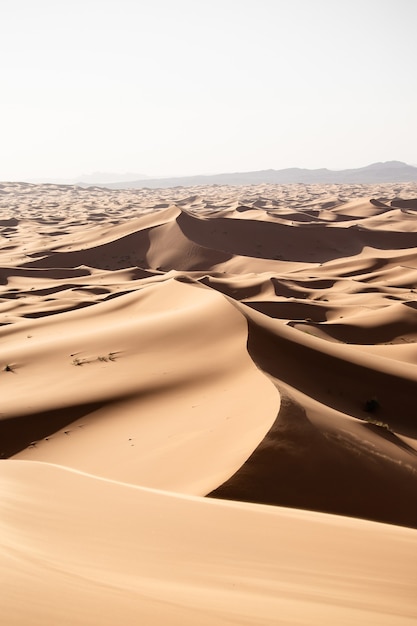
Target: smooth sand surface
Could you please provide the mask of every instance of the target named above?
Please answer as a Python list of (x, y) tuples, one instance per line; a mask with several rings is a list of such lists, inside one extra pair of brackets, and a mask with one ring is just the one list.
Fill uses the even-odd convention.
[(367, 185), (306, 185), (119, 190), (19, 183), (0, 184), (0, 372), (2, 396), (0, 411), (0, 612), (4, 625), (154, 624), (158, 625), (277, 624), (415, 624), (417, 620), (417, 203), (417, 184)]

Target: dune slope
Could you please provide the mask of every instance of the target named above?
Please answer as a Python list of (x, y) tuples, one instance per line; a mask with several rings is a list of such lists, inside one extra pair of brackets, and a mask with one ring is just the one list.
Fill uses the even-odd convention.
[(129, 625), (144, 621), (156, 624), (283, 624), (308, 623), (411, 624), (417, 616), (414, 594), (416, 534), (408, 529), (278, 508), (217, 502), (150, 490), (98, 478), (44, 463), (15, 461), (1, 464), (0, 479), (2, 494), (0, 531), (6, 546), (2, 550), (0, 573), (2, 584), (2, 614), (7, 624), (114, 624), (116, 620)]
[(411, 624), (416, 622), (415, 584), (417, 580), (417, 421), (414, 398), (417, 385), (417, 184), (355, 185), (306, 185), (120, 190), (3, 182), (0, 186), (0, 377), (3, 398), (0, 411), (0, 544), (1, 614), (7, 624), (200, 624)]

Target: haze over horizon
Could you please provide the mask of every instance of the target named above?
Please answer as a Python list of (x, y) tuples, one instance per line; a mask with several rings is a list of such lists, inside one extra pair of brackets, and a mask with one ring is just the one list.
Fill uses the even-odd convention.
[(397, 160), (416, 166), (417, 126), (415, 122), (417, 87), (413, 77), (417, 46), (413, 30), (417, 15), (417, 4), (409, 0), (330, 1), (230, 0), (204, 2), (157, 0), (136, 2), (132, 0), (77, 0), (66, 2), (16, 0), (3, 5), (3, 30), (0, 46), (3, 61), (1, 115), (3, 129), (0, 156), (0, 180), (68, 179), (95, 172), (138, 173), (155, 178), (296, 167), (339, 169), (362, 167), (374, 162)]

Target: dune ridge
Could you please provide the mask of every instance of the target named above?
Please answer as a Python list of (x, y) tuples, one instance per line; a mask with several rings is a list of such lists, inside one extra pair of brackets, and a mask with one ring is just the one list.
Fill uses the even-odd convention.
[(2, 614), (8, 624), (136, 624), (140, 621), (158, 624), (410, 624), (416, 621), (415, 584), (417, 577), (417, 429), (415, 399), (417, 380), (417, 183), (373, 185), (269, 185), (117, 190), (4, 182), (0, 186), (0, 374), (3, 392), (0, 418), (1, 552)]

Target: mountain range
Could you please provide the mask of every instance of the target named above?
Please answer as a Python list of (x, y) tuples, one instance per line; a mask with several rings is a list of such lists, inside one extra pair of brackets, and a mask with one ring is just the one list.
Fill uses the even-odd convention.
[[(302, 183), (307, 184), (367, 184), (409, 182), (417, 181), (417, 167), (398, 161), (388, 161), (375, 163), (361, 168), (338, 170), (331, 170), (326, 168), (314, 169), (290, 168), (277, 170), (271, 169), (256, 171), (178, 177), (162, 178), (142, 178), (128, 181), (124, 180), (100, 185), (104, 187), (115, 189), (130, 188), (165, 188), (182, 186), (187, 187), (201, 185), (233, 185), (282, 184)], [(81, 182), (87, 185), (87, 180)]]

